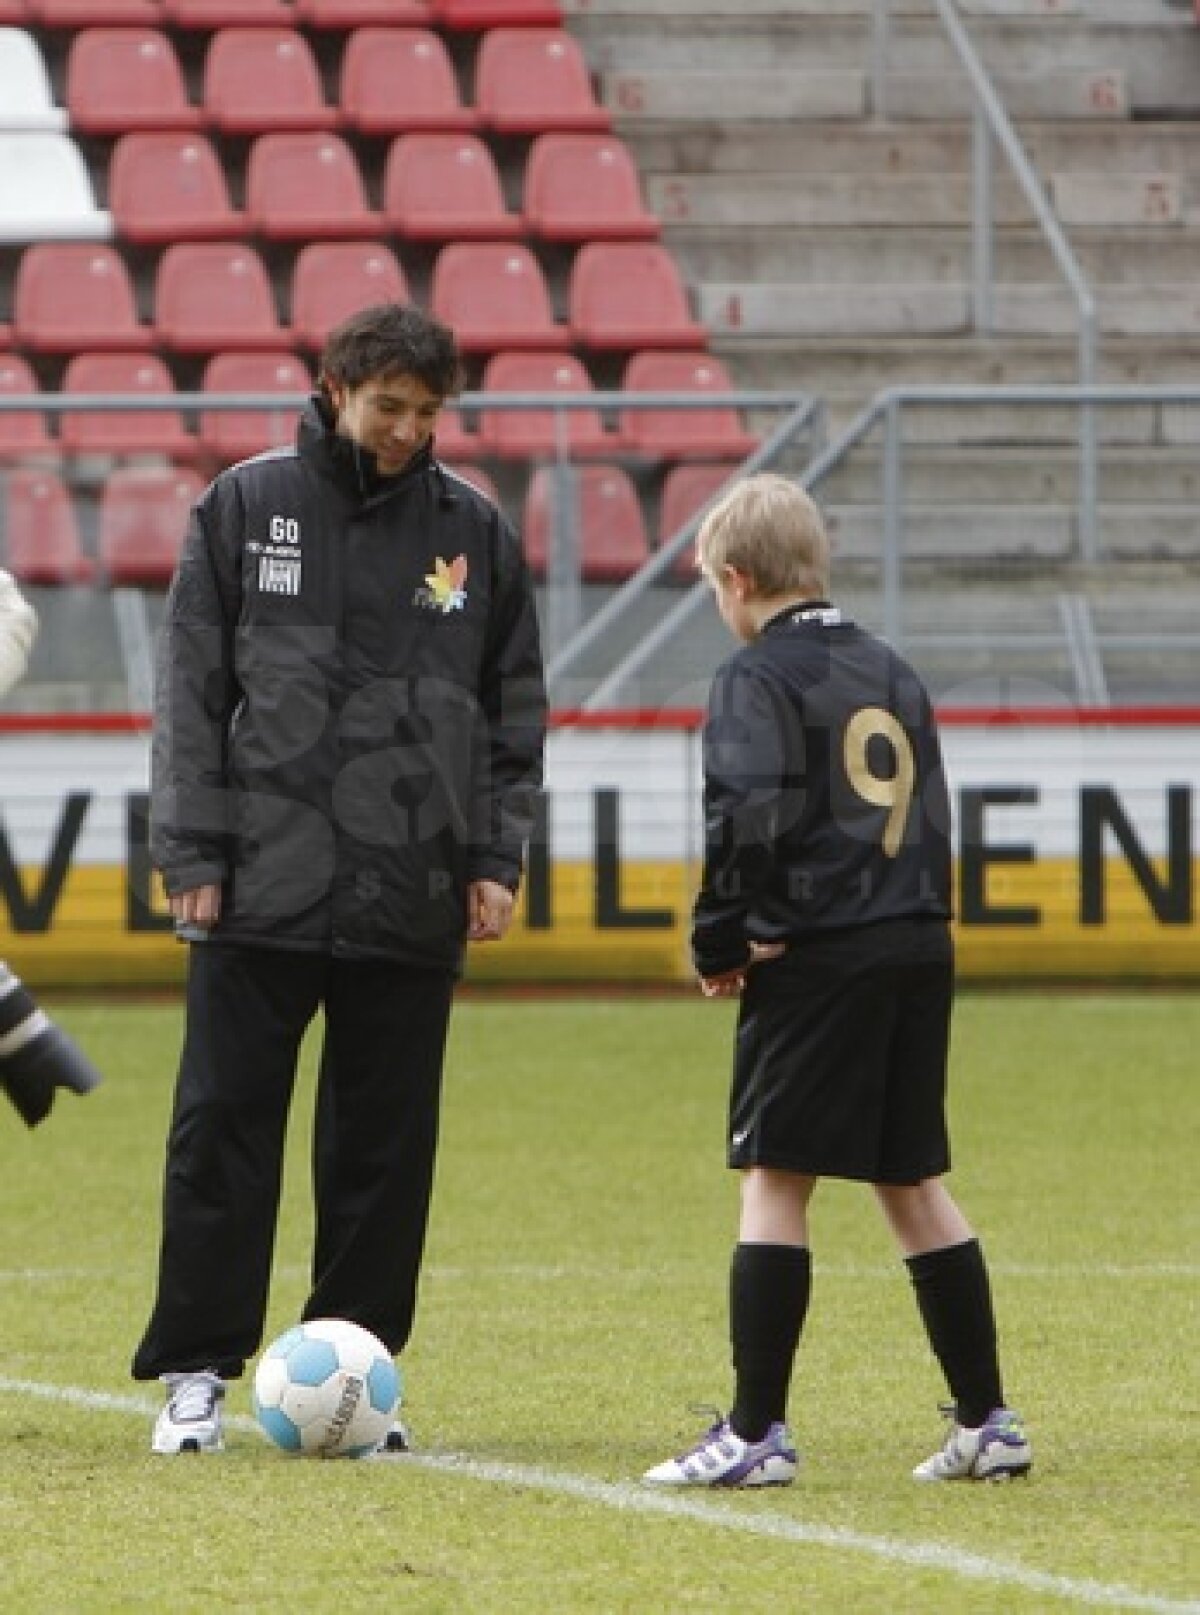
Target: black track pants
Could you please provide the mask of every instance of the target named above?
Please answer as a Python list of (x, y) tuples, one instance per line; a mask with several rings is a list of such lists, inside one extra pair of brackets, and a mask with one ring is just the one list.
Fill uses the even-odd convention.
[(340, 1316), (363, 1324), (399, 1353), (411, 1331), (433, 1179), (443, 1060), (454, 979), (449, 973), (275, 950), (202, 944), (191, 949), (187, 994), (187, 1023), (168, 1141), (158, 1290), (152, 1317), (133, 1361), (133, 1377), (147, 1380), (168, 1371), (209, 1368), (236, 1378), (262, 1341), (279, 1199), (284, 1138), (301, 1040), (307, 1026), (323, 1006), (325, 1017), (313, 1150), (316, 1221), (312, 1290), (303, 1316)]

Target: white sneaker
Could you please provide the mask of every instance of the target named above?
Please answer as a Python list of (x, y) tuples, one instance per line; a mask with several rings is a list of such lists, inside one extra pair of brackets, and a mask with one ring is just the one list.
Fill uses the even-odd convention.
[(1000, 1408), (993, 1411), (982, 1426), (971, 1428), (954, 1422), (943, 1448), (913, 1469), (913, 1477), (920, 1481), (970, 1480), (1001, 1481), (1027, 1474), (1032, 1464), (1031, 1446), (1019, 1415), (1007, 1408)]
[(196, 1372), (171, 1373), (160, 1376), (168, 1388), (167, 1402), (157, 1418), (152, 1439), (152, 1451), (157, 1454), (169, 1455), (221, 1451), (223, 1447), (221, 1403), (225, 1395), (225, 1385), (220, 1376), (211, 1370)]
[(749, 1442), (738, 1436), (725, 1418), (719, 1418), (692, 1449), (647, 1471), (642, 1478), (649, 1484), (672, 1486), (743, 1487), (791, 1484), (797, 1472), (798, 1458), (791, 1436), (783, 1422), (773, 1423), (761, 1441)]

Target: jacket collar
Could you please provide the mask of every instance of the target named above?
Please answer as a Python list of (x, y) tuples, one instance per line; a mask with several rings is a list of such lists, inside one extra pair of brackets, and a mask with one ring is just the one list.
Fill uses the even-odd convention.
[(355, 441), (336, 432), (332, 411), (321, 393), (313, 392), (302, 412), (297, 433), (297, 444), (300, 455), (313, 463), (320, 472), (332, 480), (346, 493), (364, 503), (388, 497), (434, 466), (431, 444), (426, 444), (400, 472), (389, 477), (379, 474), (375, 455)]

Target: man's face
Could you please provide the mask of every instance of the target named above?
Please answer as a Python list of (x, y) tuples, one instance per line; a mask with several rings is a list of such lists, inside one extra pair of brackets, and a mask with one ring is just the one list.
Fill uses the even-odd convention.
[(443, 400), (416, 376), (406, 373), (370, 379), (353, 388), (332, 382), (328, 390), (336, 415), (336, 431), (373, 452), (382, 475), (392, 475), (402, 470), (431, 438)]

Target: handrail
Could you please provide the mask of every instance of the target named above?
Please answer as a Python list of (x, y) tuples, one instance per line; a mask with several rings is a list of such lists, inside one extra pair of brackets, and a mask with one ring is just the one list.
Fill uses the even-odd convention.
[[(703, 392), (642, 391), (534, 392), (465, 392), (445, 401), (444, 408), (461, 413), (476, 413), (482, 410), (658, 410), (705, 411), (727, 408), (752, 409), (783, 409), (816, 402), (810, 393), (788, 390), (753, 389)], [(155, 394), (41, 392), (0, 395), (0, 413), (62, 413), (85, 412), (111, 413), (255, 411), (294, 410), (305, 405), (311, 393), (254, 392), (220, 393), (175, 391)]]
[[(902, 485), (902, 441), (899, 429), (903, 408), (1000, 403), (1021, 406), (1058, 405), (1078, 407), (1147, 404), (1200, 404), (1200, 383), (1126, 386), (1058, 384), (1027, 386), (974, 387), (963, 385), (896, 386), (878, 393), (832, 443), (825, 444), (797, 479), (811, 493), (881, 421), (884, 425), (884, 528), (882, 626), (885, 638), (901, 640), (900, 585), (903, 492)], [(667, 641), (684, 626), (709, 596), (709, 586), (700, 579), (682, 595), (649, 635), (617, 664), (581, 704), (584, 711), (602, 711)]]
[[(972, 165), (973, 304), (976, 328), (987, 333), (993, 326), (993, 226), (990, 136), (1003, 151), (1074, 299), (1077, 313), (1078, 383), (1086, 389), (1096, 380), (1097, 316), (1094, 296), (993, 83), (957, 13), (955, 0), (933, 0), (934, 7), (972, 89), (974, 102)], [(1095, 416), (1086, 406), (1080, 411), (1078, 516), (1083, 557), (1091, 562), (1097, 558), (1098, 447)], [(877, 117), (886, 118), (886, 82), (891, 0), (874, 0), (872, 65), (871, 72), (873, 109)]]

